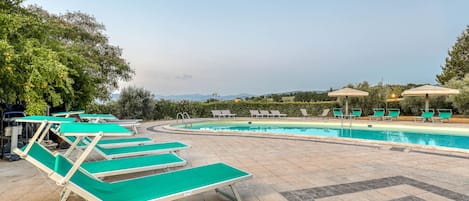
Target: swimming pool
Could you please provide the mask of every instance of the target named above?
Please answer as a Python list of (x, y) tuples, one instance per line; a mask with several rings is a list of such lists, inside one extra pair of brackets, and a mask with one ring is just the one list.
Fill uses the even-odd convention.
[[(464, 135), (446, 132), (441, 132), (437, 133), (426, 130), (422, 130), (414, 129), (410, 131), (393, 129), (386, 129), (370, 127), (353, 128), (327, 125), (318, 125), (286, 123), (277, 123), (255, 122), (242, 121), (222, 122), (218, 122), (201, 122), (192, 124), (192, 127), (186, 129), (205, 131), (224, 131), (247, 132), (263, 133), (284, 134), (288, 134), (308, 136), (318, 136), (340, 138), (348, 138), (401, 143), (453, 148), (469, 150), (469, 135)], [(185, 125), (176, 125), (173, 127), (181, 128), (185, 128)]]

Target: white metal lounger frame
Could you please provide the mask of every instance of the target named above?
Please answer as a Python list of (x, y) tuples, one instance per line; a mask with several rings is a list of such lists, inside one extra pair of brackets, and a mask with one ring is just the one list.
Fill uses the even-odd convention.
[(41, 143), (44, 139), (47, 134), (48, 131), (51, 130), (51, 126), (54, 124), (59, 124), (59, 125), (63, 122), (61, 121), (54, 121), (42, 120), (44, 121), (36, 120), (32, 120), (18, 119), (15, 121), (19, 122), (30, 123), (40, 123), (40, 125), (29, 141), (28, 145), (26, 147), (22, 153), (24, 155), (19, 155), (22, 157), (26, 156), (33, 144), (32, 142), (38, 141), (38, 143)]

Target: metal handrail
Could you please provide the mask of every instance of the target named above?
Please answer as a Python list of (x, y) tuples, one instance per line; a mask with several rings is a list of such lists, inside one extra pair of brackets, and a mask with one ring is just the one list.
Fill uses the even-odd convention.
[(187, 112), (180, 112), (176, 114), (177, 118), (176, 116), (177, 120), (176, 123), (179, 123), (179, 118), (181, 118), (181, 123), (183, 123), (185, 127), (185, 128), (192, 127), (192, 122), (188, 121), (190, 122), (185, 123), (184, 119), (185, 120), (186, 119), (190, 120), (191, 118)]

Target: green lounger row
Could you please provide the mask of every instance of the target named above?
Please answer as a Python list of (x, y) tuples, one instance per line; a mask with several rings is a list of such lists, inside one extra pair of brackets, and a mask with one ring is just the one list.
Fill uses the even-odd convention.
[[(181, 198), (210, 190), (214, 190), (221, 187), (228, 186), (232, 187), (235, 196), (239, 199), (239, 195), (234, 189), (233, 184), (239, 181), (252, 177), (251, 174), (222, 163), (218, 163), (209, 165), (186, 169), (155, 175), (131, 179), (110, 183), (99, 180), (92, 176), (85, 170), (81, 168), (63, 185), (67, 190), (62, 194), (63, 198), (68, 196), (70, 191), (75, 193), (87, 200), (99, 200), (114, 201), (120, 200), (133, 201), (156, 200), (172, 200)], [(37, 167), (46, 172), (49, 177), (57, 183), (60, 183), (72, 166), (70, 161), (59, 154), (54, 156), (45, 148), (39, 144), (35, 143), (25, 159)], [(16, 148), (15, 152), (20, 151)]]
[(433, 122), (435, 121), (433, 120), (438, 120), (442, 122), (445, 120), (449, 122), (450, 119), (452, 115), (452, 110), (450, 109), (437, 109), (438, 113), (438, 116), (434, 117), (434, 115), (435, 113), (433, 109), (428, 109), (428, 111), (426, 111), (423, 109), (421, 109), (422, 113), (421, 116), (415, 118), (415, 121), (420, 120), (424, 121), (426, 120), (430, 120)]

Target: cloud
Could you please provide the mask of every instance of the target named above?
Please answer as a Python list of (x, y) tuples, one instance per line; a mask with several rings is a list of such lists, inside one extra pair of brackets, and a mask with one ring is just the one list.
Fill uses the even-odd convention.
[(193, 76), (192, 75), (184, 74), (182, 75), (174, 77), (179, 80), (189, 80), (193, 78)]

